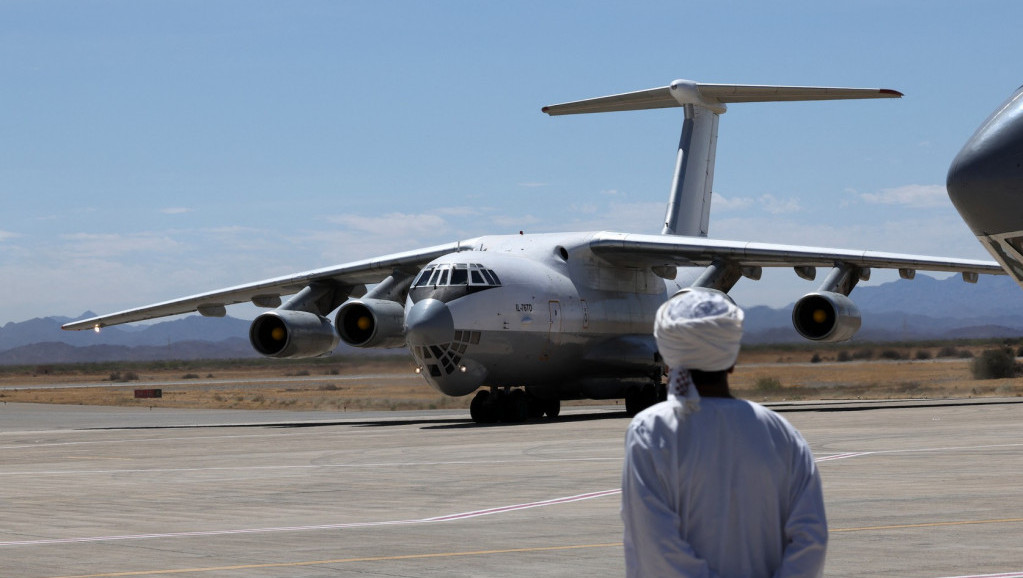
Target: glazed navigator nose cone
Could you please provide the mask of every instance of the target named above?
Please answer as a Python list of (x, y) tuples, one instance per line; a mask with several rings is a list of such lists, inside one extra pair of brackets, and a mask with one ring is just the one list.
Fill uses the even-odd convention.
[(423, 299), (413, 305), (406, 315), (406, 338), (409, 345), (424, 346), (448, 343), (453, 339), (454, 331), (453, 318), (446, 304), (436, 299)]

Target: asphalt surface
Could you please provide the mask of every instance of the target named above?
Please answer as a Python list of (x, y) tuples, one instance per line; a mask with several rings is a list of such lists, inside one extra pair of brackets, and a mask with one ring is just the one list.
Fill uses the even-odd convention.
[[(137, 409), (9, 404), (0, 406), (0, 576), (44, 578), (75, 576), (313, 577), (318, 576), (612, 576), (624, 574), (618, 511), (622, 436), (629, 419), (610, 408), (570, 408), (561, 419), (516, 425), (475, 426), (462, 411), (354, 413)], [(1023, 404), (1014, 399), (994, 403), (796, 404), (778, 407), (810, 442), (823, 474), (831, 534), (826, 571), (827, 576), (1023, 576)]]

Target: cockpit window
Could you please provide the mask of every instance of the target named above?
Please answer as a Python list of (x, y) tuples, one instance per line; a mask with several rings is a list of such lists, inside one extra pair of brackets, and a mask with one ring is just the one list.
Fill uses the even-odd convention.
[(431, 274), (435, 271), (435, 266), (432, 265), (425, 268), (420, 272), (419, 276), (413, 284), (414, 287), (419, 287), (428, 285)]
[(450, 283), (452, 285), (465, 285), (468, 281), (468, 273), (466, 265), (456, 265), (451, 274)]
[(439, 286), (462, 286), (466, 285), (477, 286), (501, 286), (496, 273), (480, 264), (442, 264), (428, 266), (422, 270), (414, 282), (412, 287)]

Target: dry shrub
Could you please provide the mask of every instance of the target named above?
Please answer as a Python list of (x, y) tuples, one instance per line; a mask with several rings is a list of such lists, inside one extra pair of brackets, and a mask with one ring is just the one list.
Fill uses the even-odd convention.
[(1015, 352), (1009, 348), (1000, 348), (984, 350), (979, 357), (974, 358), (971, 364), (971, 373), (975, 379), (998, 379), (1014, 377), (1017, 373)]

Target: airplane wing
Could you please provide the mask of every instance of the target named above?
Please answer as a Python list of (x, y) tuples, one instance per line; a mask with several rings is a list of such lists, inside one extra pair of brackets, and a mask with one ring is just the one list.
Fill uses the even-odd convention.
[(990, 261), (924, 256), (907, 254), (733, 241), (665, 235), (643, 235), (600, 232), (591, 239), (590, 246), (594, 253), (615, 264), (641, 264), (647, 266), (706, 266), (718, 260), (744, 267), (833, 267), (841, 263), (863, 268), (898, 269), (907, 277), (917, 270), (963, 273), (964, 280), (974, 281), (978, 274), (1006, 275), (999, 263)]
[(333, 283), (346, 295), (362, 290), (365, 284), (378, 283), (396, 270), (409, 269), (413, 273), (430, 261), (442, 255), (467, 249), (472, 241), (462, 241), (324, 268), (232, 287), (73, 322), (62, 325), (64, 330), (84, 330), (193, 312), (198, 312), (204, 316), (221, 317), (225, 315), (227, 305), (250, 302), (262, 307), (275, 307), (281, 304), (280, 296), (295, 294), (312, 283), (328, 281)]

